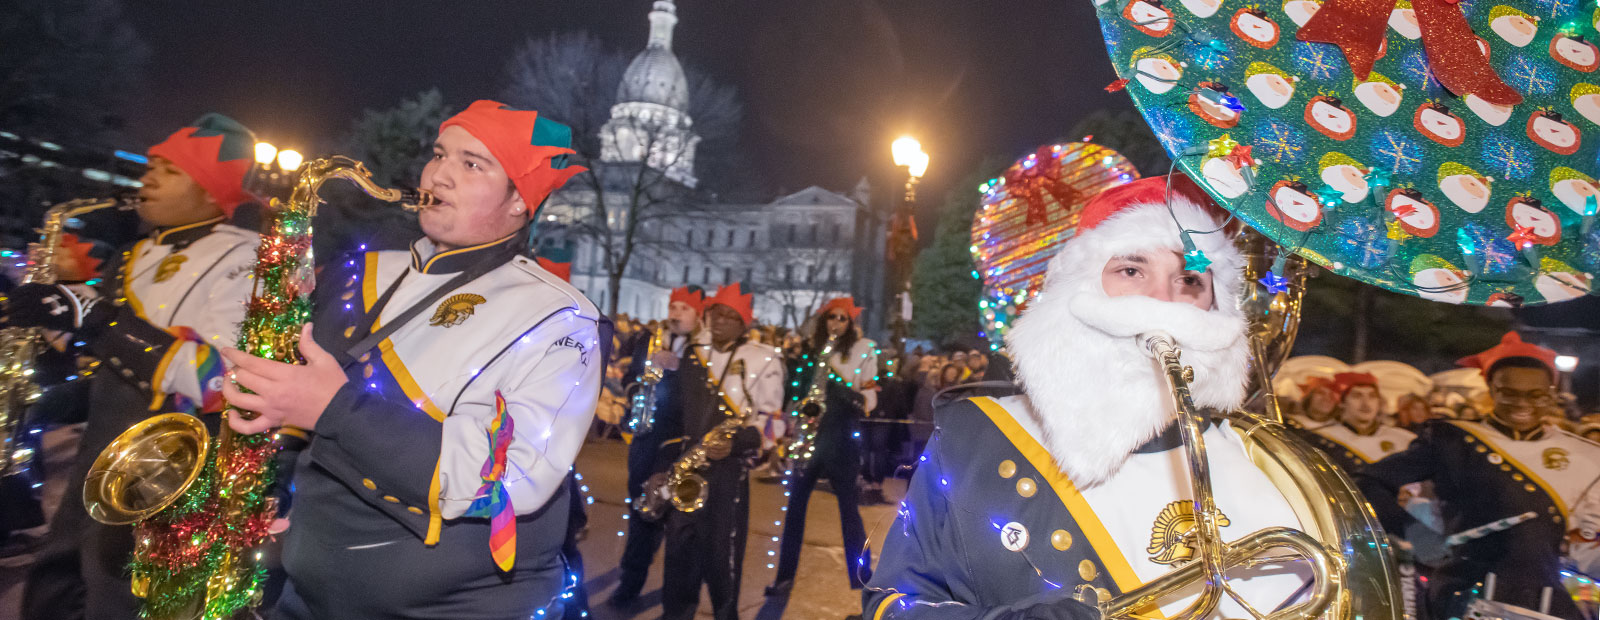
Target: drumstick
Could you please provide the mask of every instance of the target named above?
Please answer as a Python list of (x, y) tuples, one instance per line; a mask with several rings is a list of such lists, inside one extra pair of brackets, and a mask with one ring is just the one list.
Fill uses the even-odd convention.
[(1537, 517), (1537, 513), (1529, 511), (1518, 515), (1502, 519), (1457, 533), (1446, 538), (1445, 543), (1446, 548), (1457, 546), (1509, 528)]

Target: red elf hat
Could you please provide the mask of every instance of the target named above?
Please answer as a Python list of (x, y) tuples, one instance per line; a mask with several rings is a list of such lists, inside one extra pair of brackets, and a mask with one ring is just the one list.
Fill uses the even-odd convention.
[(549, 194), (586, 168), (568, 165), (568, 156), (573, 154), (571, 128), (547, 118), (535, 111), (515, 109), (493, 100), (478, 100), (460, 113), (444, 121), (439, 128), (441, 132), (449, 126), (459, 126), (483, 143), (507, 174), (519, 194), (528, 206), (528, 216), (532, 217)]
[(243, 183), (254, 162), (253, 153), (255, 138), (248, 128), (230, 118), (220, 114), (210, 112), (147, 150), (149, 156), (166, 158), (201, 186), (229, 217), (239, 205), (252, 199), (243, 188)]
[(708, 309), (714, 305), (724, 305), (737, 312), (748, 326), (753, 320), (753, 295), (742, 291), (742, 284), (735, 282), (720, 287), (714, 295), (706, 299), (703, 308)]
[(1524, 342), (1516, 332), (1507, 332), (1498, 345), (1477, 354), (1459, 359), (1456, 363), (1458, 366), (1479, 368), (1482, 375), (1487, 379), (1489, 371), (1495, 364), (1502, 360), (1517, 357), (1533, 358), (1550, 370), (1552, 376), (1559, 377), (1559, 372), (1555, 365), (1556, 352), (1544, 347)]

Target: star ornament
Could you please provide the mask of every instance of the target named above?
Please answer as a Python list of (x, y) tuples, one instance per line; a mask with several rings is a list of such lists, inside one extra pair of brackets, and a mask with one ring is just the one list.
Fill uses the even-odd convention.
[(1229, 152), (1226, 159), (1237, 168), (1245, 168), (1253, 165), (1254, 161), (1252, 153), (1253, 147), (1249, 145), (1235, 145)]
[(1210, 259), (1206, 257), (1203, 251), (1197, 249), (1184, 253), (1185, 266), (1184, 269), (1188, 271), (1203, 272), (1207, 270), (1212, 263)]
[(1521, 250), (1526, 250), (1535, 244), (1536, 236), (1532, 228), (1519, 225), (1515, 229), (1507, 238), (1514, 246)]
[(1341, 191), (1329, 185), (1325, 185), (1314, 192), (1322, 206), (1330, 210), (1335, 209), (1342, 201), (1344, 193)]
[(1391, 220), (1386, 225), (1386, 229), (1387, 238), (1396, 241), (1405, 241), (1410, 236), (1401, 225), (1399, 220)]
[(1240, 145), (1237, 141), (1233, 140), (1229, 134), (1225, 134), (1217, 138), (1210, 140), (1208, 144), (1208, 157), (1215, 158), (1220, 158), (1227, 157)]
[(1289, 282), (1286, 278), (1273, 271), (1269, 271), (1261, 278), (1257, 281), (1271, 294), (1278, 294), (1288, 291)]

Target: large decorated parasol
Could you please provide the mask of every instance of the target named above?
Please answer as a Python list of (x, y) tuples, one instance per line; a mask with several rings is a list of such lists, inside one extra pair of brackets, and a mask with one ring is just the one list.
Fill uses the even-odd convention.
[(1108, 50), (1121, 79), (1109, 88), (1126, 88), (1175, 163), (1239, 218), (1276, 242), (1329, 269), (1391, 290), (1445, 302), (1512, 306), (1556, 302), (1591, 293), (1600, 264), (1600, 226), (1595, 226), (1600, 160), (1600, 51), (1595, 42), (1600, 13), (1593, 0), (1274, 0), (1260, 3), (1214, 0), (1095, 0)]
[(1029, 298), (1041, 288), (1048, 262), (1074, 232), (1084, 204), (1100, 192), (1139, 178), (1139, 173), (1119, 152), (1090, 142), (1068, 142), (1043, 146), (1014, 163), (1002, 175), (979, 186), (982, 205), (974, 215), (971, 250), (978, 269), (973, 273), (985, 284), (979, 308), (988, 340), (997, 344)]

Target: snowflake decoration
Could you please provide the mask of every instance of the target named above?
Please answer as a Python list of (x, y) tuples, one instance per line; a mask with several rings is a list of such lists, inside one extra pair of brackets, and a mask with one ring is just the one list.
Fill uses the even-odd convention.
[(1257, 153), (1264, 157), (1286, 166), (1298, 163), (1306, 145), (1305, 136), (1290, 124), (1273, 118), (1269, 118), (1256, 126), (1252, 145)]
[(1517, 267), (1517, 252), (1513, 244), (1500, 235), (1484, 227), (1474, 223), (1467, 223), (1459, 229), (1470, 240), (1477, 254), (1481, 257), (1480, 272), (1490, 276), (1510, 274)]
[(1384, 227), (1374, 225), (1371, 220), (1365, 217), (1353, 217), (1341, 223), (1337, 229), (1335, 247), (1346, 259), (1365, 269), (1373, 269), (1381, 266), (1388, 262), (1391, 242)]
[(1342, 76), (1345, 61), (1335, 45), (1310, 43), (1295, 41), (1294, 48), (1293, 62), (1299, 73), (1311, 79), (1322, 81), (1332, 81)]
[(1529, 177), (1535, 168), (1536, 161), (1532, 151), (1514, 139), (1495, 133), (1484, 138), (1481, 155), (1484, 161), (1497, 176), (1506, 180), (1518, 180)]
[(1424, 153), (1422, 148), (1414, 141), (1397, 132), (1382, 130), (1373, 139), (1372, 152), (1380, 167), (1392, 169), (1394, 175), (1408, 175), (1419, 171)]
[(1546, 64), (1535, 62), (1525, 55), (1515, 55), (1506, 65), (1505, 70), (1501, 72), (1507, 84), (1528, 95), (1537, 95), (1550, 93), (1558, 82), (1558, 78), (1554, 71)]
[(1152, 130), (1160, 141), (1171, 152), (1176, 153), (1188, 148), (1193, 134), (1188, 123), (1184, 118), (1169, 111), (1152, 106), (1146, 108), (1147, 118)]
[(1400, 69), (1407, 82), (1420, 85), (1425, 90), (1430, 92), (1441, 87), (1432, 74), (1423, 50), (1415, 49), (1406, 55), (1400, 63)]

